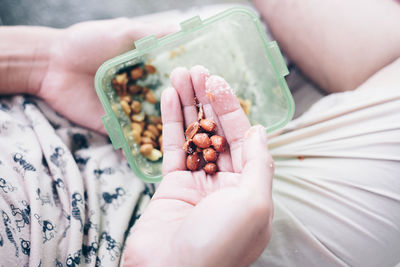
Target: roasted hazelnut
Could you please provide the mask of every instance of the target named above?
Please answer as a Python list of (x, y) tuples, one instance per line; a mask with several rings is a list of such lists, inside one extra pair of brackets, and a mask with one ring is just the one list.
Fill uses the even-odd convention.
[(116, 75), (115, 78), (115, 79), (118, 84), (122, 84), (127, 82), (128, 80), (127, 74), (124, 71), (124, 73)]
[(132, 133), (134, 139), (137, 144), (140, 144), (141, 142), (141, 132), (137, 130), (133, 130)]
[(200, 167), (200, 158), (197, 152), (192, 154), (188, 155), (186, 159), (186, 165), (187, 169), (192, 170), (190, 171), (195, 171), (199, 169)]
[(160, 159), (162, 156), (162, 154), (160, 150), (156, 149), (152, 149), (151, 153), (147, 156), (145, 157), (148, 159), (152, 161), (156, 161)]
[(215, 122), (213, 120), (207, 119), (202, 119), (201, 118), (200, 123), (201, 128), (208, 132), (212, 133), (215, 132), (217, 126)]
[(137, 122), (140, 124), (142, 131), (145, 129), (146, 123), (145, 121), (139, 121), (141, 122)]
[(157, 137), (160, 135), (160, 132), (155, 125), (151, 124), (147, 125), (147, 130), (151, 132), (152, 133)]
[(142, 106), (140, 102), (135, 100), (136, 101), (133, 101), (131, 105), (131, 109), (134, 114), (140, 113), (141, 112), (141, 108)]
[(150, 89), (146, 87), (143, 87), (142, 90), (142, 94), (146, 95), (147, 93), (148, 91), (149, 93)]
[(127, 115), (129, 116), (131, 112), (130, 106), (129, 105), (126, 101), (122, 100), (121, 101), (120, 103), (123, 110), (126, 114)]
[(157, 98), (156, 98), (151, 90), (150, 90), (146, 93), (145, 97), (146, 101), (150, 103), (155, 104), (158, 102)]
[(116, 75), (114, 79), (112, 80), (112, 84), (113, 88), (117, 91), (117, 94), (121, 95), (125, 95), (126, 93), (126, 89), (128, 81), (127, 73), (124, 73)]
[(126, 85), (128, 82), (128, 76), (126, 73), (122, 73), (115, 76), (115, 77), (111, 82), (112, 85), (118, 95), (123, 96), (121, 95), (126, 95)]
[(139, 114), (134, 114), (131, 116), (131, 120), (135, 122), (143, 122), (145, 118), (145, 114), (143, 113), (137, 113)]
[(200, 127), (198, 122), (197, 121), (192, 123), (187, 127), (187, 128), (185, 132), (186, 139), (191, 139), (198, 133), (199, 129), (199, 127)]
[(129, 105), (132, 101), (132, 100), (131, 96), (127, 95), (121, 97), (121, 101), (126, 101)]
[(146, 143), (150, 144), (153, 144), (154, 141), (149, 137), (143, 137), (141, 140), (141, 144), (148, 144)]
[(212, 135), (210, 139), (212, 145), (216, 151), (221, 153), (225, 151), (227, 143), (225, 137), (220, 136), (216, 135)]
[(134, 84), (128, 84), (128, 88), (127, 88), (129, 93), (131, 94), (135, 94), (139, 93), (142, 89), (142, 87), (138, 85)]
[(211, 163), (207, 163), (204, 167), (205, 168), (203, 168), (206, 173), (210, 175), (212, 175), (216, 173), (217, 169), (217, 165), (215, 163), (209, 162)]
[(156, 72), (156, 68), (152, 65), (147, 64), (147, 65), (144, 66), (144, 68), (146, 72), (146, 73), (151, 74)]
[(183, 148), (187, 154), (192, 154), (196, 151), (196, 147), (192, 140), (193, 139), (189, 139), (185, 141)]
[(210, 139), (206, 133), (198, 133), (193, 137), (193, 141), (195, 145), (201, 148), (206, 148), (210, 147), (211, 143)]
[(144, 72), (142, 68), (138, 67), (133, 69), (132, 69), (130, 73), (131, 78), (134, 80), (140, 79), (143, 76)]
[(162, 132), (163, 127), (161, 123), (158, 123), (157, 126), (156, 126), (159, 131)]
[(141, 144), (140, 151), (144, 156), (146, 156), (150, 155), (153, 149), (154, 148), (152, 144), (143, 144), (142, 146)]
[(145, 137), (149, 137), (153, 140), (156, 140), (157, 139), (155, 135), (151, 132), (149, 130), (145, 130), (143, 133), (144, 138)]
[(138, 131), (140, 134), (143, 130), (143, 129), (141, 125), (139, 124), (141, 123), (133, 122), (131, 124), (131, 129), (134, 131)]
[(205, 161), (210, 162), (215, 162), (217, 160), (218, 156), (217, 152), (212, 148), (207, 148), (203, 150), (203, 159), (204, 157)]
[(119, 96), (121, 89), (121, 87), (118, 83), (116, 79), (117, 78), (113, 78), (111, 82), (113, 88)]
[(162, 122), (162, 120), (160, 116), (155, 116), (151, 115), (150, 114), (149, 119), (153, 124), (161, 124)]
[(141, 140), (140, 143), (143, 144), (152, 144), (154, 148), (155, 147), (157, 146), (156, 142), (149, 137), (145, 136), (143, 136), (142, 138), (141, 136)]

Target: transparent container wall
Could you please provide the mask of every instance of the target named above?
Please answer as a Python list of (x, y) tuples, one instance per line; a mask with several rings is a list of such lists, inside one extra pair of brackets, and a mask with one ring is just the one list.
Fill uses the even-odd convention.
[[(268, 129), (274, 129), (280, 123), (286, 120), (289, 110), (288, 101), (280, 84), (266, 51), (265, 44), (259, 34), (252, 17), (245, 13), (235, 12), (222, 19), (204, 27), (200, 30), (189, 33), (174, 42), (151, 51), (147, 56), (147, 60), (156, 66), (162, 77), (168, 77), (173, 68), (180, 66), (191, 67), (197, 64), (203, 65), (210, 70), (210, 73), (220, 75), (228, 81), (237, 95), (252, 102), (252, 108), (249, 117), (252, 124), (262, 124)], [(166, 78), (163, 82), (164, 87), (171, 84)]]
[[(134, 162), (140, 171), (147, 177), (155, 177), (161, 175), (162, 162), (161, 160), (154, 162), (150, 161), (143, 156), (139, 151), (140, 147), (134, 140), (131, 129), (130, 124), (130, 120), (123, 110), (120, 104), (120, 99), (112, 87), (111, 82), (116, 73), (121, 69), (131, 66), (135, 65), (138, 63), (144, 62), (144, 57), (138, 57), (131, 60), (115, 66), (109, 69), (104, 76), (102, 83), (102, 87), (110, 103), (111, 109), (118, 121), (121, 127), (122, 132), (129, 147), (129, 151), (124, 151), (130, 165)], [(157, 92), (161, 92), (161, 89), (157, 87)], [(153, 75), (153, 78), (159, 79)], [(135, 167), (131, 166), (132, 170)], [(159, 77), (159, 74), (155, 75)]]
[[(279, 75), (274, 69), (266, 47), (268, 40), (263, 40), (265, 34), (260, 32), (256, 25), (256, 18), (247, 12), (241, 12), (236, 10), (219, 17), (213, 21), (207, 20), (199, 29), (182, 31), (158, 40), (156, 45), (146, 53), (132, 53), (130, 57), (122, 56), (110, 64), (102, 79), (102, 87), (111, 105), (111, 109), (118, 119), (131, 152), (124, 150), (133, 170), (132, 161), (146, 177), (161, 177), (161, 159), (157, 162), (150, 162), (140, 154), (138, 145), (134, 142), (131, 132), (129, 119), (121, 109), (119, 98), (111, 87), (111, 81), (115, 74), (122, 68), (143, 62), (155, 65), (158, 74), (152, 77), (153, 81), (143, 81), (153, 84), (154, 94), (159, 99), (163, 89), (170, 85), (169, 75), (175, 67), (182, 66), (189, 68), (195, 65), (202, 65), (209, 69), (210, 73), (219, 75), (226, 79), (239, 97), (250, 100), (252, 105), (249, 117), (252, 124), (262, 124), (269, 131), (282, 127), (292, 114), (291, 98), (287, 96), (287, 88), (282, 88)], [(109, 104), (103, 102), (103, 106)], [(287, 86), (283, 82), (282, 86)]]

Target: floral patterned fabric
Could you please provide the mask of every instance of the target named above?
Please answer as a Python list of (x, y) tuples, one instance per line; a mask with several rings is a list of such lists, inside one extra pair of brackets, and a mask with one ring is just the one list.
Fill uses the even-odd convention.
[(150, 185), (145, 185), (135, 177), (120, 153), (115, 153), (107, 138), (72, 124), (58, 115), (40, 100), (25, 96), (0, 97), (0, 253), (2, 257), (1, 263), (6, 266), (119, 266), (125, 239), (131, 226), (140, 214), (142, 206), (148, 202), (155, 188)]

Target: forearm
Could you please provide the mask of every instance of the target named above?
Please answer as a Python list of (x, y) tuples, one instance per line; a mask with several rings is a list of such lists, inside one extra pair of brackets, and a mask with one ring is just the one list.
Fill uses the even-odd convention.
[(12, 26), (14, 27), (0, 27), (0, 94), (6, 94), (25, 93), (34, 94), (39, 90), (41, 82), (45, 76), (49, 62), (51, 46), (53, 42), (57, 37), (58, 30), (49, 28), (41, 27)]
[(396, 59), (400, 56), (400, 5), (392, 0), (379, 1), (373, 0), (330, 1), (308, 0), (254, 0), (255, 4), (270, 27), (271, 31), (281, 47), (296, 64), (321, 87), (329, 92), (350, 90), (355, 88), (380, 69)]

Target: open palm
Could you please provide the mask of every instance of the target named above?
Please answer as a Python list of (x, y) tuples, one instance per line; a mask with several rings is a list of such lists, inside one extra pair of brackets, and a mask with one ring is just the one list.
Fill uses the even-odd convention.
[[(251, 127), (238, 101), (229, 89), (228, 85), (222, 78), (215, 76), (210, 77), (206, 69), (197, 65), (189, 71), (183, 68), (176, 68), (171, 75), (173, 88), (166, 89), (163, 93), (161, 102), (164, 144), (163, 179), (146, 210), (132, 230), (127, 242), (125, 261), (125, 266), (245, 266), (256, 260), (270, 239), (273, 210), (271, 192), (273, 169), (272, 159), (268, 153), (265, 129), (260, 126)], [(231, 150), (220, 154), (217, 163), (219, 170), (214, 176), (207, 175), (203, 170), (194, 172), (187, 171), (185, 165), (186, 154), (182, 148), (184, 143), (184, 127), (196, 120), (197, 114), (194, 97), (203, 105), (206, 117), (215, 120), (218, 126), (217, 134), (226, 136)]]
[(47, 72), (37, 93), (39, 97), (43, 99), (59, 113), (74, 122), (81, 125), (97, 131), (105, 133), (101, 118), (104, 112), (98, 99), (94, 89), (94, 77), (97, 70), (104, 61), (128, 51), (134, 48), (134, 41), (147, 35), (154, 34), (161, 36), (169, 33), (175, 29), (169, 25), (152, 23), (152, 24), (144, 23), (138, 20), (123, 18), (108, 20), (84, 22), (72, 26), (66, 29), (54, 31), (55, 36), (50, 51), (50, 60)]

